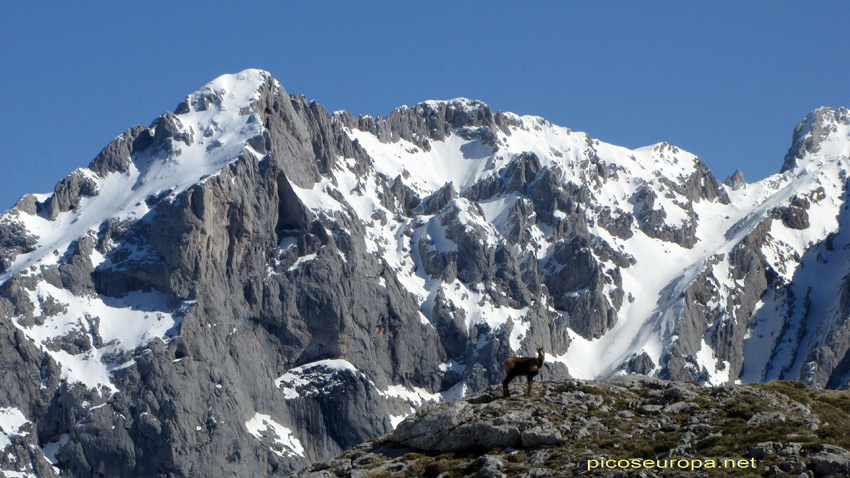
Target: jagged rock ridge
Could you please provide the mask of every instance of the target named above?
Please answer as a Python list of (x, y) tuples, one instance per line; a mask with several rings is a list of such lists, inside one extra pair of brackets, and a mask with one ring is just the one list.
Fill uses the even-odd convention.
[(848, 151), (847, 110), (816, 109), (797, 130), (782, 173), (749, 185), (739, 176), (720, 184), (698, 157), (665, 143), (635, 150), (610, 145), (539, 118), (492, 111), (488, 105), (473, 100), (430, 101), (380, 117), (328, 114), (319, 104), (288, 94), (268, 72), (248, 70), (214, 80), (148, 126), (136, 126), (116, 138), (88, 165), (59, 182), (51, 195), (26, 195), (0, 218), (0, 411), (11, 420), (3, 432), (14, 452), (0, 462), (0, 469), (50, 476), (60, 471), (76, 476), (285, 474), (389, 430), (425, 403), (458, 397), (500, 381), (503, 358), (542, 346), (551, 354), (544, 376), (590, 378), (632, 371), (711, 383), (792, 378), (820, 387), (846, 388), (850, 374), (845, 247), (850, 240), (842, 230)]

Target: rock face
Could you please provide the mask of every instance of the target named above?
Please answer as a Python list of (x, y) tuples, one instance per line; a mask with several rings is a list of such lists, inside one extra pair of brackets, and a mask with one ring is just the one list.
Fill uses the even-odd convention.
[[(813, 391), (798, 383), (784, 382), (747, 386), (700, 387), (688, 382), (670, 382), (639, 375), (628, 375), (593, 381), (535, 382), (534, 395), (503, 398), (497, 386), (462, 399), (423, 410), (405, 420), (391, 433), (363, 444), (332, 460), (316, 464), (296, 476), (307, 478), (329, 478), (337, 476), (437, 476), (444, 471), (464, 476), (556, 477), (561, 476), (623, 476), (623, 467), (650, 477), (668, 476), (671, 468), (695, 476), (745, 476), (794, 472), (816, 477), (847, 476), (850, 441), (841, 430), (850, 418), (850, 392)], [(831, 421), (814, 411), (829, 403), (841, 404), (830, 408)], [(626, 459), (625, 466), (604, 465)], [(700, 469), (691, 468), (697, 459)]]
[[(625, 371), (714, 384), (790, 377), (817, 387), (847, 388), (850, 369), (848, 234), (842, 230), (849, 153), (845, 110), (816, 110), (797, 130), (785, 172), (756, 183), (718, 182), (698, 157), (665, 143), (635, 150), (619, 148), (537, 118), (498, 112), (474, 100), (429, 101), (379, 117), (326, 112), (319, 104), (288, 93), (268, 72), (249, 70), (214, 80), (147, 126), (135, 126), (116, 138), (86, 167), (71, 173), (48, 195), (26, 195), (0, 219), (0, 416), (11, 417), (0, 433), (0, 450), (12, 450), (0, 470), (49, 476), (215, 476), (285, 475), (392, 429), (417, 409), (484, 389), (502, 380), (504, 359), (546, 348), (545, 379), (602, 377)], [(435, 447), (482, 439), (479, 446), (545, 446), (569, 436), (542, 423), (521, 428), (488, 422), (433, 442)], [(401, 424), (396, 432), (408, 440), (434, 440)], [(479, 465), (497, 474), (508, 465), (486, 457)], [(646, 404), (646, 413), (661, 413), (660, 404)]]
[(743, 173), (739, 168), (734, 173), (727, 177), (727, 178), (723, 183), (735, 190), (739, 189), (747, 184), (746, 183)]
[(820, 107), (808, 114), (794, 129), (791, 146), (785, 157), (781, 172), (791, 171), (798, 165), (798, 161), (805, 158), (809, 154), (819, 152), (830, 139), (834, 140), (834, 134), (839, 132), (840, 127), (850, 125), (850, 110), (844, 107), (836, 109)]

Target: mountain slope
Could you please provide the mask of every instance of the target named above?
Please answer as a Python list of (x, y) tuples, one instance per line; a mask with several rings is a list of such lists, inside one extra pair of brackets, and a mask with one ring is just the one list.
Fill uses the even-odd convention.
[(26, 195), (0, 218), (0, 359), (3, 363), (0, 409), (9, 419), (2, 432), (15, 452), (0, 462), (0, 469), (49, 475), (59, 469), (77, 476), (284, 474), (388, 431), (425, 403), (459, 397), (502, 380), (502, 360), (543, 345), (553, 358), (545, 371), (547, 378), (595, 378), (629, 371), (714, 384), (737, 380), (798, 379), (817, 387), (847, 388), (850, 371), (846, 244), (843, 221), (850, 142), (847, 110), (816, 109), (797, 129), (781, 173), (750, 185), (738, 176), (720, 184), (698, 157), (665, 143), (633, 150), (610, 145), (538, 118), (497, 112), (474, 100), (429, 101), (379, 117), (330, 114), (316, 103), (288, 94), (266, 71), (250, 70), (216, 79), (147, 127), (137, 125), (115, 139), (91, 164), (60, 181), (51, 195)]

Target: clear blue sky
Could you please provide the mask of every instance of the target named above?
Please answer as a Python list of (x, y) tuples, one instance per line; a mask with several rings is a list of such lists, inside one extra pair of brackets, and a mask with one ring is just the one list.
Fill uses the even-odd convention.
[(135, 124), (148, 124), (165, 110), (173, 109), (186, 95), (221, 74), (253, 67), (269, 70), (288, 90), (317, 100), (329, 110), (345, 109), (356, 113), (387, 114), (398, 105), (462, 96), (484, 100), (495, 109), (538, 115), (605, 141), (633, 148), (665, 140), (701, 156), (721, 180), (739, 167), (751, 181), (779, 171), (795, 124), (816, 106), (850, 106), (850, 1), (829, 1), (813, 3), (778, 1), (748, 2), (500, 2), (468, 1), (390, 2), (260, 2), (190, 1), (107, 2), (0, 2), (0, 209), (6, 209), (25, 192), (47, 192), (71, 170), (85, 166), (114, 137)]

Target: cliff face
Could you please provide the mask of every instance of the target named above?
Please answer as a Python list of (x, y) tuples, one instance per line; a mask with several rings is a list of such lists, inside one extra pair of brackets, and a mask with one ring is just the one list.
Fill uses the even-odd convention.
[(665, 143), (633, 150), (610, 145), (539, 118), (492, 111), (487, 104), (471, 100), (428, 101), (378, 117), (326, 112), (319, 104), (288, 93), (268, 72), (248, 70), (214, 80), (148, 126), (136, 126), (119, 135), (89, 164), (60, 181), (50, 195), (26, 195), (0, 218), (0, 413), (0, 470), (42, 476), (213, 476), (284, 475), (391, 430), (418, 408), (485, 389), (502, 379), (502, 360), (543, 346), (549, 354), (544, 372), (547, 379), (594, 378), (631, 371), (710, 384), (783, 378), (802, 380), (815, 387), (848, 387), (848, 235), (843, 229), (850, 143), (846, 110), (816, 110), (797, 130), (783, 173), (749, 185), (740, 176), (720, 184), (698, 157)]
[[(29, 432), (12, 436), (20, 445), (55, 450), (30, 460), (40, 477), (63, 469), (75, 476), (202, 476), (278, 474), (304, 466), (316, 457), (329, 456), (390, 429), (393, 416), (402, 416), (441, 389), (438, 365), (445, 361), (436, 330), (420, 323), (418, 305), (386, 271), (379, 258), (364, 249), (361, 225), (349, 219), (319, 218), (293, 191), (314, 184), (341, 157), (363, 162), (366, 157), (319, 106), (289, 95), (268, 75), (249, 71), (251, 102), (232, 119), (234, 86), (212, 84), (146, 128), (134, 128), (116, 139), (89, 167), (62, 181), (49, 199), (21, 205), (4, 217), (9, 225), (20, 219), (32, 227), (20, 233), (41, 245), (8, 250), (0, 308), (4, 313), (4, 374), (0, 402), (25, 415)], [(80, 224), (81, 236), (55, 234)], [(3, 469), (19, 469), (12, 454)], [(52, 248), (62, 251), (59, 256), (36, 254)]]
[(754, 385), (736, 385), (708, 388), (685, 382), (670, 382), (637, 375), (629, 375), (594, 381), (573, 380), (536, 383), (532, 396), (517, 395), (525, 386), (514, 383), (512, 398), (502, 398), (500, 387), (492, 387), (464, 399), (428, 408), (406, 419), (392, 433), (360, 445), (336, 459), (315, 464), (297, 476), (305, 478), (326, 478), (342, 476), (476, 477), (645, 476), (846, 476), (850, 471), (850, 441), (844, 432), (850, 424), (850, 396), (849, 392), (815, 391), (793, 381)]

